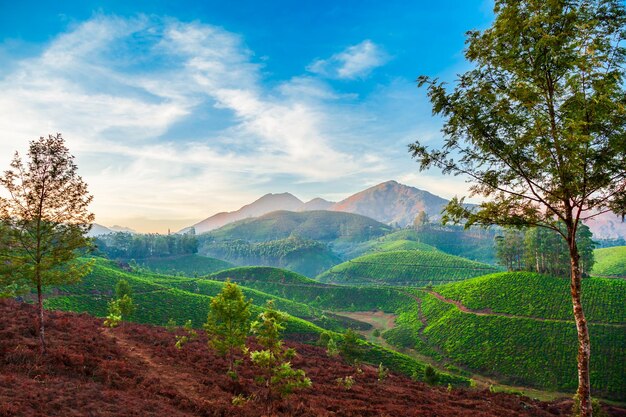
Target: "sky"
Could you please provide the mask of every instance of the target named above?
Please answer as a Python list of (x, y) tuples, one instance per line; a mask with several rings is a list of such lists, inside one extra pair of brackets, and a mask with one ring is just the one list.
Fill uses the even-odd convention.
[(392, 179), (447, 198), (468, 193), (463, 178), (443, 176), (436, 170), (421, 173), (406, 147), (416, 139), (435, 147), (442, 143), (441, 120), (433, 116), (425, 91), (416, 87), (416, 76), (427, 75), (451, 82), (469, 67), (462, 53), (467, 30), (488, 28), (493, 18), (491, 0), (393, 1), (143, 1), (0, 1), (0, 170), (7, 169), (14, 152), (26, 153), (29, 140), (61, 132), (94, 198), (91, 208), (99, 224), (127, 226), (144, 233), (181, 229), (220, 211), (233, 211), (267, 193), (290, 192), (305, 201), (319, 196), (335, 202), (368, 187)]

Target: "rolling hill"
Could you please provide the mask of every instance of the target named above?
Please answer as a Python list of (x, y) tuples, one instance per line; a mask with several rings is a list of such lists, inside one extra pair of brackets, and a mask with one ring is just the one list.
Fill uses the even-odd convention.
[(595, 262), (591, 274), (595, 276), (626, 278), (626, 246), (616, 246), (618, 247), (613, 247), (597, 249), (594, 250), (594, 254)]
[(158, 257), (136, 260), (137, 264), (141, 266), (149, 269), (154, 272), (173, 275), (181, 274), (189, 276), (205, 275), (235, 266), (228, 262), (218, 259), (196, 254), (181, 255), (166, 257)]
[(200, 249), (201, 253), (217, 258), (225, 260), (241, 266), (249, 265), (264, 266), (271, 266), (285, 268), (312, 277), (341, 262), (340, 258), (324, 243), (295, 236), (291, 236), (285, 239), (265, 242), (251, 243), (245, 240), (236, 240), (212, 241), (201, 239), (202, 243)]
[[(568, 281), (561, 279), (523, 272), (519, 273), (499, 273), (435, 287), (431, 290), (412, 290), (415, 302), (402, 308), (396, 322), (399, 326), (383, 334), (389, 342), (398, 346), (410, 347), (452, 365), (495, 378), (504, 383), (573, 392), (577, 386), (576, 363), (577, 342), (576, 329), (572, 316)], [(626, 361), (626, 309), (623, 302), (626, 290), (626, 282), (608, 279), (590, 278), (583, 281), (583, 300), (588, 316), (592, 350), (591, 383), (596, 395), (624, 401), (626, 397), (626, 370), (623, 366)]]
[(317, 279), (322, 282), (356, 285), (396, 285), (421, 287), (462, 280), (498, 271), (495, 267), (437, 251), (427, 250), (403, 250), (377, 253), (361, 256), (338, 265), (319, 275)]
[(230, 240), (239, 239), (254, 242), (270, 241), (288, 238), (290, 236), (325, 242), (340, 241), (356, 242), (368, 240), (388, 233), (391, 229), (390, 227), (367, 217), (356, 214), (322, 211), (293, 212), (289, 211), (276, 211), (256, 218), (238, 221), (227, 225), (202, 236), (205, 240)]

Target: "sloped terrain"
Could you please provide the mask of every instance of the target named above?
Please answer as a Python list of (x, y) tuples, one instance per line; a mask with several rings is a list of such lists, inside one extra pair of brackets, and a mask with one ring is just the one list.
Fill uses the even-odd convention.
[(615, 247), (603, 248), (594, 250), (595, 263), (592, 270), (591, 274), (597, 276), (622, 278), (626, 278), (626, 246), (619, 246)]
[(356, 285), (398, 285), (420, 287), (458, 281), (498, 271), (495, 267), (438, 251), (426, 250), (400, 250), (364, 255), (335, 266), (318, 276), (317, 279), (323, 282)]
[[(239, 406), (232, 405), (232, 398), (237, 395), (254, 396), (258, 389), (253, 381), (254, 372), (248, 361), (244, 361), (239, 371), (241, 380), (234, 382), (225, 374), (227, 363), (207, 349), (206, 340), (203, 336), (178, 351), (174, 346), (174, 335), (161, 328), (144, 325), (127, 324), (112, 330), (103, 328), (101, 320), (85, 315), (55, 312), (47, 312), (49, 350), (47, 357), (39, 358), (33, 326), (34, 310), (30, 305), (0, 300), (0, 415), (8, 417), (81, 416), (262, 416), (264, 407), (256, 398)], [(293, 367), (304, 369), (314, 385), (282, 401), (277, 406), (278, 415), (286, 416), (565, 416), (570, 412), (571, 400), (544, 403), (508, 394), (431, 387), (394, 374), (379, 382), (375, 368), (367, 366), (359, 373), (339, 359), (328, 358), (321, 348), (289, 342), (300, 353), (293, 361)], [(350, 390), (338, 387), (336, 378), (354, 376), (355, 384)], [(624, 411), (611, 407), (606, 410), (613, 416), (624, 415)]]

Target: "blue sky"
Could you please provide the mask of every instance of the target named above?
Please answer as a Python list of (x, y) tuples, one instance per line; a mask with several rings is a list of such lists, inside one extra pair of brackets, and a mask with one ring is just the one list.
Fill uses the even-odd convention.
[(304, 200), (319, 196), (336, 201), (371, 185), (392, 179), (448, 197), (466, 192), (466, 185), (461, 178), (442, 177), (436, 172), (420, 173), (407, 152), (407, 145), (418, 138), (435, 145), (441, 141), (440, 121), (432, 117), (424, 91), (417, 90), (414, 79), (422, 73), (451, 81), (468, 66), (463, 57), (464, 32), (489, 26), (492, 17), (490, 1), (334, 1), (240, 1), (198, 1), (17, 2), (0, 0), (0, 139), (0, 166), (6, 167), (14, 150), (25, 151), (28, 140), (50, 133), (62, 131), (95, 198), (93, 208), (98, 222), (106, 225), (121, 224), (143, 231), (178, 229), (220, 211), (233, 210), (265, 193), (289, 191)]

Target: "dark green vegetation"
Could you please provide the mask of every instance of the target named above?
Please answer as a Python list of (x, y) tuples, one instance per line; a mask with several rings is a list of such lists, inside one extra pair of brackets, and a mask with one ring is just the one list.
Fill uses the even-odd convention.
[[(211, 298), (222, 291), (224, 282), (208, 279), (161, 275), (144, 271), (134, 272), (121, 270), (115, 262), (99, 258), (95, 262), (92, 272), (79, 284), (61, 287), (46, 300), (46, 308), (87, 313), (100, 317), (107, 316), (107, 303), (113, 296), (115, 285), (122, 279), (127, 281), (133, 293), (133, 301), (137, 308), (131, 319), (136, 322), (165, 325), (172, 319), (181, 324), (190, 319), (194, 327), (199, 328), (206, 321)], [(236, 268), (220, 275), (225, 280), (227, 275), (232, 275), (235, 282), (238, 271), (254, 274), (238, 276), (258, 276), (261, 283), (281, 278), (282, 273), (289, 282), (314, 285), (299, 287), (288, 287), (286, 294), (294, 300), (283, 297), (279, 291), (272, 294), (242, 285), (241, 289), (245, 297), (253, 300), (250, 310), (252, 314), (259, 314), (268, 300), (275, 300), (275, 307), (288, 314), (286, 325), (286, 338), (314, 342), (324, 331), (343, 332), (346, 327), (356, 324), (326, 313), (321, 309), (335, 306), (339, 309), (360, 308), (364, 305), (394, 310), (407, 300), (400, 297), (392, 289), (338, 287), (323, 285), (291, 272), (274, 268)], [(406, 355), (373, 344), (365, 344), (362, 361), (375, 364), (382, 363), (391, 370), (409, 375), (423, 371), (425, 365)], [(466, 386), (469, 382), (466, 378), (442, 374), (442, 383), (449, 383)], [(250, 279), (246, 284), (253, 284)]]
[(285, 239), (264, 242), (252, 243), (245, 240), (235, 240), (204, 242), (201, 249), (203, 254), (228, 261), (238, 265), (263, 265), (284, 268), (310, 276), (314, 276), (341, 262), (340, 258), (332, 252), (327, 244), (318, 241), (291, 236)]
[(202, 245), (208, 240), (228, 240), (241, 239), (253, 242), (259, 242), (283, 239), (290, 237), (297, 237), (325, 242), (341, 241), (356, 242), (368, 240), (382, 235), (390, 231), (390, 227), (367, 217), (355, 214), (338, 212), (324, 211), (292, 212), (286, 211), (276, 211), (259, 217), (235, 222), (221, 228), (199, 236)]
[(467, 230), (462, 227), (450, 225), (444, 226), (440, 224), (430, 223), (417, 228), (409, 228), (394, 231), (374, 240), (363, 243), (355, 247), (344, 255), (348, 258), (353, 258), (368, 253), (395, 250), (427, 250), (435, 248), (449, 254), (454, 255), (481, 262), (495, 264), (495, 255), (493, 241), (497, 234), (495, 230), (474, 228)]
[(192, 234), (170, 234), (166, 235), (154, 234), (134, 234), (123, 232), (116, 232), (95, 237), (94, 241), (97, 248), (108, 257), (112, 259), (141, 259), (159, 257), (167, 257), (179, 255), (192, 254), (198, 252), (198, 243), (196, 237)]
[(377, 287), (373, 286), (354, 287), (324, 284), (295, 273), (277, 268), (263, 267), (239, 267), (209, 275), (208, 279), (223, 281), (228, 278), (248, 288), (252, 288), (315, 307), (327, 310), (357, 311), (376, 310), (392, 312), (411, 299), (405, 295), (401, 294), (390, 288)]
[(317, 277), (321, 282), (344, 283), (354, 285), (399, 285), (420, 287), (461, 280), (498, 271), (495, 267), (437, 251), (399, 251), (385, 252), (362, 256), (336, 266)]
[(41, 355), (46, 353), (43, 295), (44, 287), (76, 282), (88, 272), (91, 265), (75, 261), (79, 254), (90, 246), (90, 240), (85, 236), (95, 218), (87, 209), (93, 198), (88, 192), (87, 185), (78, 174), (78, 169), (60, 133), (30, 141), (26, 164), (16, 151), (9, 168), (0, 177), (0, 183), (4, 197), (0, 198), (0, 295), (12, 295), (30, 288), (37, 292), (38, 332)]
[(598, 276), (615, 277), (626, 278), (626, 246), (618, 246), (614, 247), (611, 247), (594, 250), (594, 256), (596, 262), (592, 270), (592, 275)]
[(187, 276), (195, 276), (206, 275), (214, 272), (233, 267), (234, 265), (222, 260), (196, 254), (181, 255), (166, 257), (156, 257), (144, 259), (135, 259), (137, 264), (154, 272), (172, 275), (181, 274)]
[[(465, 312), (452, 303), (441, 300), (424, 290), (410, 290), (416, 297), (415, 302), (400, 309), (396, 327), (382, 334), (391, 343), (398, 346), (409, 347), (434, 358), (471, 371), (495, 377), (500, 381), (508, 384), (530, 386), (550, 390), (573, 391), (577, 385), (576, 369), (570, 365), (576, 354), (576, 328), (571, 317), (571, 302), (568, 296), (569, 281), (531, 273), (499, 273), (455, 283), (434, 287), (435, 292), (462, 304), (473, 311)], [(626, 360), (626, 308), (623, 302), (626, 292), (626, 282), (606, 279), (584, 279), (583, 284), (583, 301), (589, 314), (591, 339), (596, 353), (591, 365), (591, 382), (596, 395), (622, 400), (626, 399), (626, 371), (623, 366)]]
[[(510, 270), (525, 270), (557, 276), (566, 277), (570, 275), (570, 260), (568, 247), (561, 234), (553, 230), (538, 227), (524, 229), (510, 228), (505, 228), (502, 233), (495, 238), (496, 254), (499, 264)], [(588, 226), (581, 224), (576, 231), (576, 242), (580, 257), (580, 269), (584, 276), (588, 276), (594, 266), (594, 249), (596, 244), (592, 239), (592, 234)], [(561, 229), (561, 233), (566, 234), (565, 228), (560, 222), (557, 226)]]

